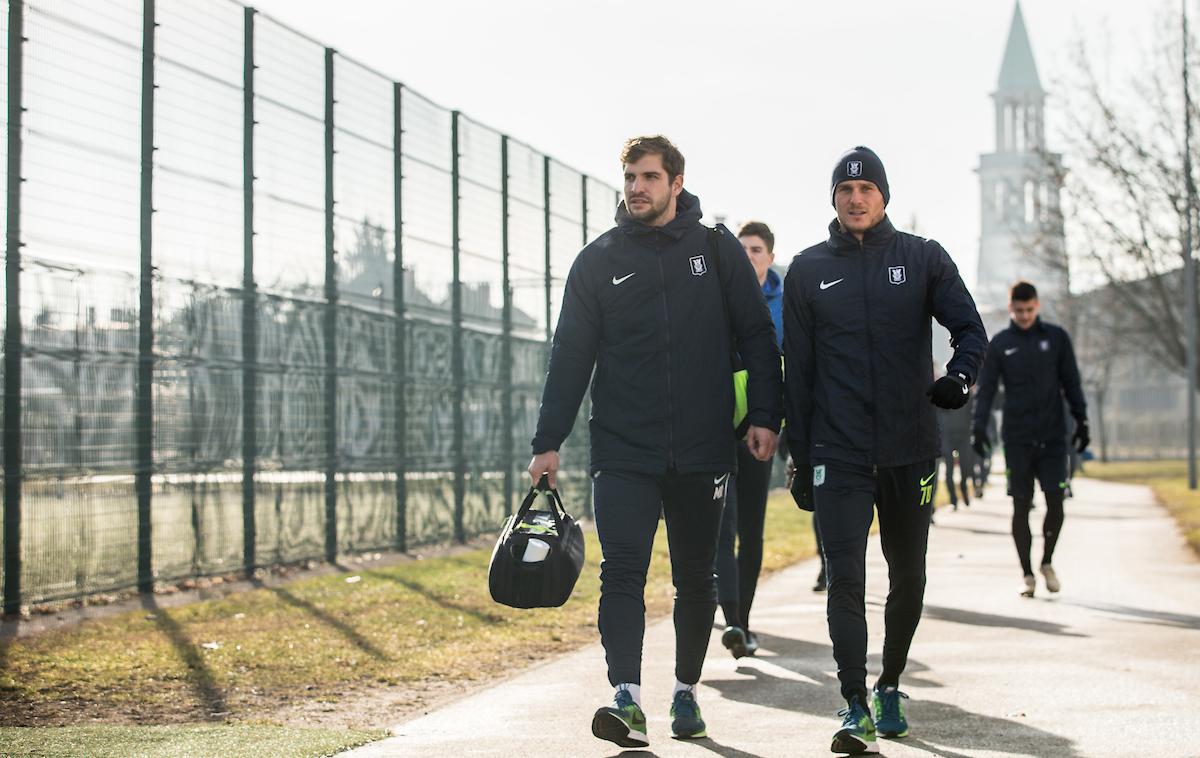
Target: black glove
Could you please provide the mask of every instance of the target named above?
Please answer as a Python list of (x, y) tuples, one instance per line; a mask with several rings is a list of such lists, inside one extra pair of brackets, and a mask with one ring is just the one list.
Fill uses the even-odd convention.
[(971, 438), (971, 445), (976, 454), (982, 458), (989, 458), (991, 455), (992, 447), (987, 435), (986, 429), (980, 428), (972, 429)]
[(969, 401), (969, 386), (966, 375), (957, 374), (947, 374), (937, 379), (925, 394), (930, 397), (933, 404), (943, 409), (957, 409), (962, 407)]
[(814, 508), (813, 495), (813, 467), (809, 465), (801, 465), (797, 466), (793, 465), (789, 469), (789, 476), (788, 487), (798, 507), (802, 510), (812, 512)]
[(1072, 437), (1072, 443), (1077, 453), (1081, 453), (1090, 445), (1090, 435), (1089, 426), (1086, 417), (1082, 419), (1076, 419), (1076, 426), (1075, 431)]

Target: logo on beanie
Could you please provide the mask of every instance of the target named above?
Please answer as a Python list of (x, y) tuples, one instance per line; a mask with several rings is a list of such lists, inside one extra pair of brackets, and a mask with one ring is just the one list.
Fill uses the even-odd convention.
[(862, 175), (862, 162), (856, 160), (847, 162), (847, 174), (851, 177), (858, 177)]
[(905, 266), (895, 266), (893, 267), (889, 267), (889, 280), (891, 284), (896, 285), (902, 284), (906, 282)]

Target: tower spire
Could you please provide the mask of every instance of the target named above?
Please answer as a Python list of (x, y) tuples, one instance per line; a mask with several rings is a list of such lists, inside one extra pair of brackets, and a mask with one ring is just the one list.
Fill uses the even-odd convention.
[(1039, 78), (1031, 44), (1027, 33), (1019, 0), (1017, 1), (1012, 20), (998, 82), (998, 92), (1006, 93), (1019, 92), (1044, 94)]

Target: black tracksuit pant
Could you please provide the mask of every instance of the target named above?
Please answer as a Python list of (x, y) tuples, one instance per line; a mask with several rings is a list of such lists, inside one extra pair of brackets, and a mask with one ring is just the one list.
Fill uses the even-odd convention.
[(610, 684), (639, 683), (645, 625), (644, 588), (660, 512), (665, 519), (675, 595), (674, 618), (676, 633), (676, 678), (689, 685), (699, 681), (716, 609), (716, 582), (713, 570), (723, 505), (730, 478), (728, 474), (655, 475), (605, 470), (593, 475), (595, 523), (602, 553), (601, 593), (598, 624), (606, 656)]
[(738, 442), (738, 472), (733, 478), (734, 483), (725, 506), (716, 561), (719, 602), (727, 625), (749, 629), (749, 618), (762, 565), (765, 516), (773, 459), (758, 461), (750, 452), (745, 442)]
[(1042, 564), (1050, 564), (1064, 521), (1064, 499), (1067, 480), (1067, 452), (1065, 440), (1058, 440), (1048, 443), (1005, 443), (1005, 453), (1009, 490), (1013, 500), (1012, 532), (1023, 574), (1033, 576), (1031, 556), (1032, 536), (1029, 524), (1029, 514), (1032, 509), (1035, 479), (1040, 483), (1046, 502), (1047, 510), (1043, 525), (1043, 549)]
[(827, 619), (843, 697), (861, 696), (866, 704), (868, 692), (866, 684), (867, 628), (865, 617), (865, 561), (868, 533), (877, 507), (882, 548), (888, 565), (890, 586), (885, 609), (885, 630), (882, 671), (877, 686), (897, 686), (906, 664), (909, 647), (921, 616), (926, 578), (925, 563), (930, 515), (937, 474), (936, 459), (903, 466), (886, 468), (837, 463), (814, 466), (814, 502), (826, 561), (828, 585)]

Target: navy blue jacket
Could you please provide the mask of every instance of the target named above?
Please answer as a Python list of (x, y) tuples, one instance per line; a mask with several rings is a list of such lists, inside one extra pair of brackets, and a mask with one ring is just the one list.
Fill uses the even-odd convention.
[(994, 336), (989, 345), (979, 379), (973, 415), (973, 428), (980, 429), (987, 425), (999, 379), (1003, 379), (1005, 387), (1001, 436), (1005, 443), (1042, 443), (1063, 441), (1067, 433), (1063, 399), (1064, 395), (1076, 420), (1086, 420), (1086, 403), (1071, 341), (1066, 331), (1059, 326), (1043, 322), (1039, 317), (1029, 330), (1022, 330), (1014, 323)]
[[(702, 225), (699, 200), (685, 190), (677, 199), (677, 216), (663, 227), (650, 227), (631, 218), (622, 203), (617, 212), (617, 225), (583, 249), (574, 262), (567, 279), (532, 449), (534, 454), (558, 449), (571, 430), (590, 378), (592, 407), (590, 422), (592, 471), (611, 469), (660, 474), (672, 469), (680, 473), (729, 472), (737, 468), (733, 427), (732, 351), (735, 347), (748, 374), (748, 419), (750, 424), (778, 431), (782, 417), (782, 382), (779, 352), (770, 315), (753, 269), (740, 242), (722, 226), (718, 241), (720, 268), (713, 261), (708, 229)], [(717, 273), (723, 277), (729, 312), (727, 322)]]
[(974, 302), (949, 255), (937, 242), (897, 231), (886, 216), (859, 241), (831, 222), (829, 239), (802, 252), (793, 261), (785, 278), (784, 332), (788, 446), (796, 464), (839, 462), (863, 465), (898, 466), (939, 457), (940, 439), (934, 406), (925, 394), (933, 381), (931, 316), (950, 331), (954, 354), (946, 368), (974, 380), (988, 341)]

